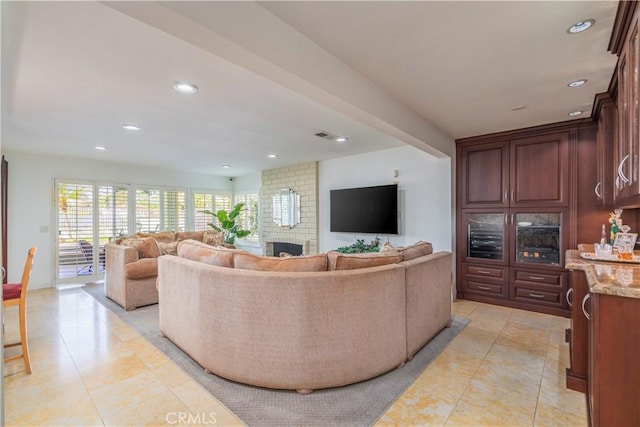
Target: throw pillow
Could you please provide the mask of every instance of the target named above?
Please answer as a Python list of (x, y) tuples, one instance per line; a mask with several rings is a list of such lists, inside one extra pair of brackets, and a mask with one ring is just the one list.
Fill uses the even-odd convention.
[(144, 238), (149, 237), (153, 237), (157, 242), (162, 243), (167, 243), (175, 241), (175, 233), (172, 231), (164, 231), (156, 233), (138, 232), (135, 236)]
[(326, 254), (310, 255), (306, 256), (284, 257), (286, 258), (276, 257), (260, 256), (247, 253), (236, 253), (234, 256), (234, 264), (235, 268), (240, 269), (262, 271), (289, 272), (309, 272), (326, 271), (328, 262)]
[(205, 231), (203, 235), (202, 242), (208, 245), (213, 246), (222, 246), (223, 244), (223, 238), (222, 233), (216, 232), (218, 231)]
[(194, 240), (201, 242), (202, 242), (204, 233), (204, 231), (187, 231), (185, 232), (176, 232), (176, 240), (178, 241), (189, 240), (189, 239)]
[(400, 253), (402, 253), (404, 261), (406, 261), (423, 256), (428, 255), (433, 253), (433, 248), (431, 243), (422, 241), (415, 242), (415, 244), (401, 248), (398, 248)]
[(379, 252), (392, 251), (397, 249), (388, 242), (386, 242), (380, 247)]
[(334, 251), (327, 252), (327, 254), (329, 265), (329, 270), (347, 270), (371, 267), (397, 263), (402, 261), (403, 257), (399, 252), (395, 251), (349, 254), (345, 254)]
[(177, 247), (178, 243), (179, 242), (176, 241), (167, 243), (158, 242), (158, 245), (161, 255), (177, 255)]
[(123, 240), (121, 244), (132, 247), (136, 248), (139, 258), (156, 258), (160, 256), (160, 251), (157, 243), (155, 239), (151, 237), (145, 238), (128, 238)]

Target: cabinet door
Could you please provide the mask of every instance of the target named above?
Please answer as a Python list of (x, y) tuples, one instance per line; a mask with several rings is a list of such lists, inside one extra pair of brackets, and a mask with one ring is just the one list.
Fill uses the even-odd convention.
[(614, 173), (613, 200), (617, 205), (622, 200), (629, 196), (629, 189), (628, 185), (630, 181), (628, 177), (629, 171), (629, 160), (631, 156), (630, 148), (631, 130), (630, 119), (631, 110), (630, 105), (631, 81), (630, 65), (628, 58), (628, 49), (621, 54), (619, 59), (617, 72), (618, 78), (617, 111), (618, 120), (617, 143), (614, 148)]
[(508, 201), (507, 197), (509, 173), (509, 152), (508, 141), (496, 143), (464, 146), (459, 149), (459, 168), (460, 186), (462, 191), (461, 204), (463, 208), (480, 207), (508, 207)]
[(613, 188), (615, 177), (613, 165), (614, 129), (614, 121), (615, 117), (614, 112), (614, 101), (609, 97), (603, 101), (598, 119), (597, 130), (597, 167), (596, 165), (597, 182), (594, 190), (595, 196), (599, 205), (607, 205), (613, 202)]
[(626, 125), (626, 140), (621, 140), (621, 162), (618, 173), (622, 182), (621, 198), (628, 198), (640, 195), (639, 163), (640, 139), (640, 43), (638, 31), (638, 21), (636, 17), (629, 31), (629, 36), (623, 70), (625, 82), (627, 117), (621, 125)]
[(569, 137), (567, 132), (514, 140), (511, 142), (510, 153), (511, 162), (510, 185), (510, 207), (558, 206), (568, 207), (569, 169)]

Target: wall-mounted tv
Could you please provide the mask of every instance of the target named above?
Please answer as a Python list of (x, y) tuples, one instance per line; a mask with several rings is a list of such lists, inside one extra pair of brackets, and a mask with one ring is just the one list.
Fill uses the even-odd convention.
[(330, 190), (330, 232), (351, 232), (385, 234), (398, 234), (398, 193), (397, 184), (390, 185)]

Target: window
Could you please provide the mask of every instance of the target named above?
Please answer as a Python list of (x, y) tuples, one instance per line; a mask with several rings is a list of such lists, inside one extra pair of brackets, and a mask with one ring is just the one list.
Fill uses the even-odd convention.
[(137, 187), (135, 194), (135, 205), (136, 231), (153, 233), (163, 231), (184, 231), (187, 229), (186, 224), (186, 192), (183, 190), (171, 190), (156, 188), (151, 188)]
[(161, 219), (160, 190), (151, 188), (136, 188), (135, 193), (135, 208), (136, 232), (148, 232), (152, 233), (161, 231), (160, 226)]
[(124, 186), (114, 186), (102, 185), (98, 187), (98, 204), (99, 226), (99, 239), (102, 246), (112, 238), (125, 236), (129, 235), (129, 227), (128, 188)]
[(164, 210), (164, 219), (162, 227), (163, 231), (186, 231), (186, 216), (185, 193), (184, 191), (167, 190), (163, 192)]
[(244, 238), (244, 240), (258, 242), (259, 240), (259, 195), (256, 193), (249, 193), (251, 194), (234, 195), (234, 205), (238, 203), (244, 203), (244, 209), (237, 221), (243, 229), (251, 231), (250, 235)]
[[(212, 192), (197, 191), (193, 193), (194, 223), (194, 230), (197, 231), (208, 230), (212, 228), (208, 225), (214, 218), (212, 216), (202, 213), (201, 210), (208, 210), (214, 212), (223, 209), (228, 211), (232, 208), (231, 203), (231, 196), (227, 194), (216, 194)], [(215, 220), (215, 224), (219, 226), (219, 221)]]

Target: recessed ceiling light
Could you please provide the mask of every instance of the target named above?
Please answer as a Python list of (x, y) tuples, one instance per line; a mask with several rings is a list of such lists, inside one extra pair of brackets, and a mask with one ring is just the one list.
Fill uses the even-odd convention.
[(268, 154), (268, 157), (271, 158), (276, 158), (279, 156), (276, 154)]
[(222, 166), (221, 164), (221, 167), (227, 169), (231, 167), (231, 166), (227, 164), (223, 164)]
[(175, 90), (181, 93), (190, 94), (197, 92), (198, 88), (194, 85), (190, 83), (186, 82), (176, 82), (173, 86)]
[(567, 86), (572, 88), (577, 87), (584, 85), (587, 81), (586, 79), (581, 79), (579, 80), (573, 81), (568, 84)]
[(338, 137), (334, 140), (337, 142), (343, 142), (347, 141), (348, 138), (344, 137)]
[(96, 146), (94, 147), (96, 150), (105, 151), (106, 149), (106, 147), (102, 146)]
[(584, 112), (582, 111), (574, 111), (567, 114), (572, 117), (580, 115)]
[(139, 131), (141, 128), (139, 126), (130, 124), (123, 124), (122, 127), (124, 129), (132, 131)]
[(592, 19), (588, 19), (583, 21), (578, 22), (570, 27), (568, 28), (567, 32), (570, 34), (574, 34), (579, 33), (586, 30), (592, 26), (595, 22), (596, 21)]

